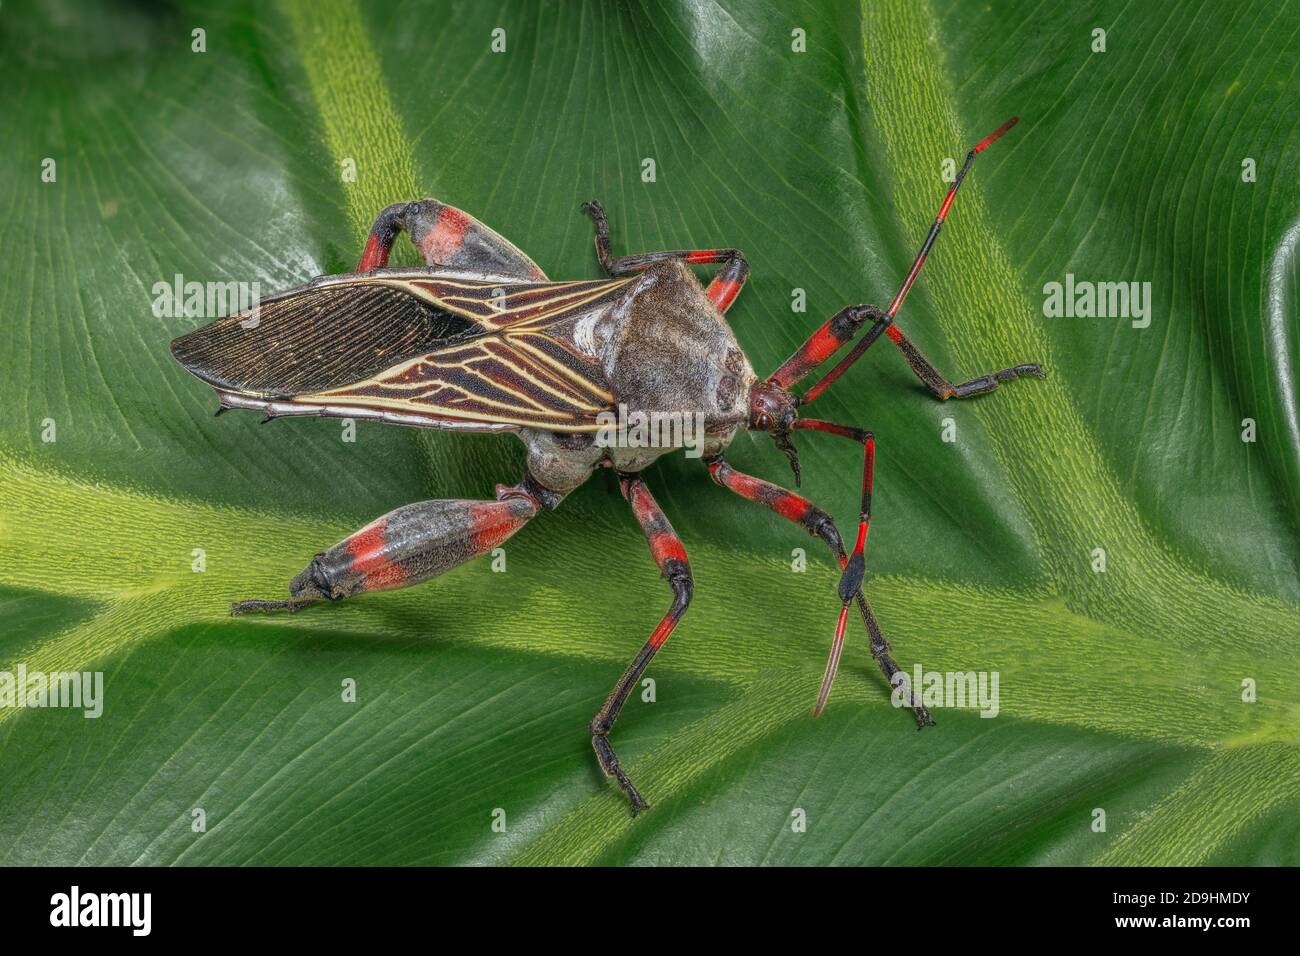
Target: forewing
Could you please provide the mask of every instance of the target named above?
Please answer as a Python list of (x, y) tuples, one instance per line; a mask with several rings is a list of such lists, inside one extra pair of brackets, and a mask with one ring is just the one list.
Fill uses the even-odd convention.
[(254, 397), (279, 399), (328, 389), (366, 378), (407, 359), (483, 333), (485, 329), (463, 313), (447, 310), (399, 285), (371, 279), (306, 286), (268, 299), (253, 309), (215, 321), (172, 342), (172, 354), (184, 367), (219, 391)]
[(325, 407), (354, 407), (406, 416), (426, 415), (437, 419), (548, 428), (559, 431), (595, 431), (599, 413), (613, 407), (614, 397), (595, 359), (578, 348), (570, 335), (560, 333), (580, 318), (607, 307), (621, 295), (633, 279), (516, 285), (503, 288), (488, 283), (414, 274), (398, 281), (434, 306), (460, 316), (488, 332), (454, 341), (345, 386), (296, 396), (294, 401)]

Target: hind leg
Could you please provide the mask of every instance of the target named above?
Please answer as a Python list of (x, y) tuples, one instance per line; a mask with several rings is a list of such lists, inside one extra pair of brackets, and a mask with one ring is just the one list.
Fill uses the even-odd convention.
[(530, 258), (502, 236), (471, 215), (436, 200), (425, 199), (393, 204), (382, 211), (373, 225), (357, 268), (362, 273), (385, 267), (393, 244), (399, 232), (405, 231), (430, 268), (458, 270), (511, 277), (522, 281), (545, 282), (547, 277)]
[(555, 507), (559, 499), (528, 476), (516, 487), (497, 486), (497, 500), (436, 500), (405, 505), (378, 519), (331, 548), (316, 555), (289, 585), (290, 598), (283, 600), (247, 600), (232, 605), (231, 613), (286, 611), (293, 612), (322, 600), (335, 601), (372, 591), (388, 590), (423, 582), (499, 546), (541, 510)]

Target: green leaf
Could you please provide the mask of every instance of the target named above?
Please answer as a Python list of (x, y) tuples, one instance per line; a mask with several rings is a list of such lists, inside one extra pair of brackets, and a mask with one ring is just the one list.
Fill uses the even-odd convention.
[[(1282, 863), (1295, 864), (1300, 773), (1300, 444), (1295, 381), (1300, 204), (1294, 184), (1294, 4), (1092, 4), (834, 3), (314, 4), (150, 9), (122, 2), (7, 10), (0, 27), (10, 92), (0, 122), (7, 153), (0, 316), (0, 671), (103, 671), (104, 710), (0, 708), (0, 862), (19, 863)], [(252, 414), (213, 419), (214, 396), (170, 360), (168, 341), (201, 320), (154, 315), (155, 282), (258, 281), (264, 294), (353, 266), (372, 217), (389, 202), (430, 194), (480, 215), (561, 279), (597, 276), (581, 200), (605, 202), (617, 252), (737, 245), (754, 274), (728, 319), (761, 374), (846, 303), (889, 300), (944, 195), (943, 165), (1013, 113), (1022, 122), (978, 162), (899, 321), (934, 363), (957, 381), (1028, 360), (1052, 371), (971, 402), (935, 404), (884, 340), (815, 408), (818, 416), (872, 427), (880, 444), (866, 587), (903, 668), (999, 674), (999, 715), (940, 707), (937, 727), (916, 734), (855, 632), (827, 713), (810, 716), (836, 610), (837, 568), (795, 527), (715, 487), (697, 460), (664, 459), (646, 477), (688, 547), (697, 585), (692, 609), (652, 666), (654, 703), (634, 694), (611, 739), (654, 808), (636, 820), (591, 755), (585, 725), (670, 601), (611, 477), (603, 473), (510, 541), (506, 574), (472, 563), (428, 585), (279, 618), (228, 619), (230, 600), (279, 595), (312, 554), (394, 506), (431, 497), (486, 497), (521, 473), (514, 439), (415, 432), (361, 422), (351, 445), (331, 419), (259, 425)], [(1150, 283), (1150, 322), (1045, 315), (1045, 284), (1076, 280)], [(861, 451), (817, 434), (801, 439), (806, 494), (849, 524)], [(785, 482), (785, 462), (764, 437), (744, 435), (728, 454), (735, 467)], [(792, 548), (808, 550), (808, 572), (792, 573)]]

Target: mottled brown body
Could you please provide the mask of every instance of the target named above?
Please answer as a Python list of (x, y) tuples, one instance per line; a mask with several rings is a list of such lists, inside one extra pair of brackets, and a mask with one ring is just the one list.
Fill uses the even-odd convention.
[[(702, 417), (707, 431), (702, 453), (713, 456), (726, 448), (746, 423), (749, 391), (757, 376), (726, 321), (706, 296), (703, 288), (683, 262), (671, 260), (641, 273), (617, 302), (577, 318), (552, 331), (599, 365), (614, 397), (607, 411), (617, 413), (619, 406), (644, 413)], [(583, 448), (571, 437), (540, 429), (523, 429), (519, 434), (529, 451), (528, 470), (546, 487), (565, 494), (583, 482), (596, 467), (607, 462), (620, 472), (639, 472), (661, 456), (682, 446), (640, 448), (600, 447), (594, 440)]]

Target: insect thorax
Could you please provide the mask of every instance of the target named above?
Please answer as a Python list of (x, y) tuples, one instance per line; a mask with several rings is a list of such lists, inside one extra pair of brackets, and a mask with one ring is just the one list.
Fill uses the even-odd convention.
[(643, 272), (617, 301), (572, 321), (565, 338), (602, 368), (614, 398), (589, 446), (577, 438), (553, 440), (531, 429), (520, 435), (530, 450), (530, 462), (573, 487), (586, 477), (586, 471), (608, 457), (620, 471), (639, 471), (664, 454), (683, 449), (692, 457), (722, 452), (745, 423), (749, 391), (757, 376), (727, 323), (685, 264), (673, 260)]

